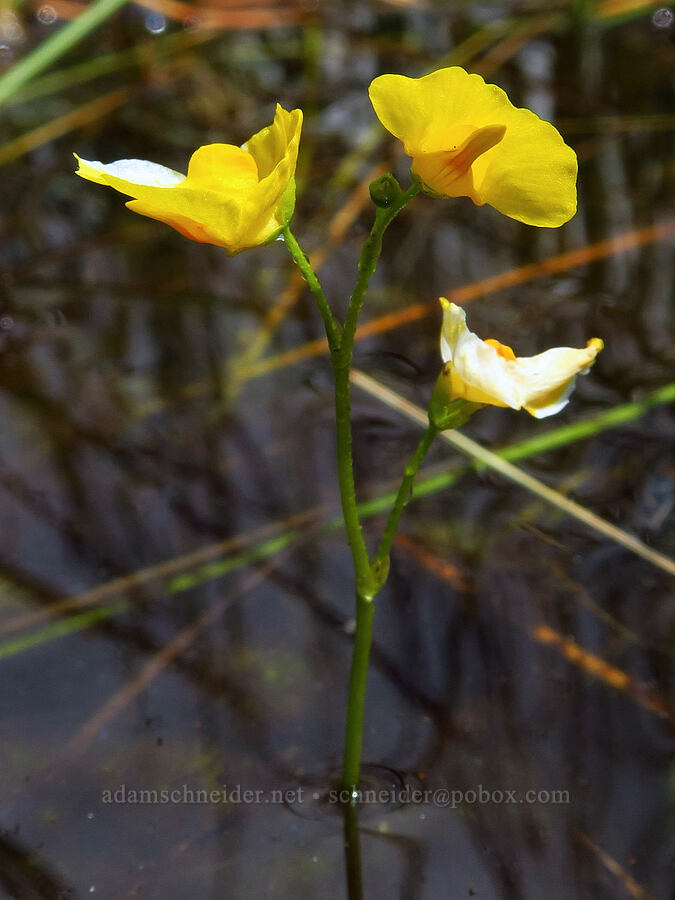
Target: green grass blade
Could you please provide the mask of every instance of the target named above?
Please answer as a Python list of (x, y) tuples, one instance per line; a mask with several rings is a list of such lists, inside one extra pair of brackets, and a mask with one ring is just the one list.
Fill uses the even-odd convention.
[(619, 405), (588, 419), (566, 425), (502, 449), (495, 452), (502, 458), (510, 461), (527, 458), (540, 453), (548, 452), (578, 441), (592, 437), (610, 428), (626, 424), (639, 418), (655, 406), (667, 404), (675, 401), (675, 381), (647, 394), (639, 401)]
[(0, 76), (0, 107), (4, 104), (16, 91), (38, 74), (43, 71), (129, 1), (127, 0), (96, 0), (87, 9), (41, 44), (16, 64)]
[[(675, 398), (675, 382), (651, 392), (639, 401), (622, 404), (586, 420), (553, 429), (545, 433), (498, 450), (494, 455), (506, 460), (521, 460), (589, 438), (612, 428), (635, 421), (652, 408), (672, 402)], [(178, 593), (271, 557), (287, 547), (301, 534), (301, 529), (295, 528), (226, 558), (206, 564), (174, 577), (168, 583), (168, 593)], [(127, 603), (93, 608), (0, 643), (0, 660), (66, 635), (88, 628), (129, 608)], [(485, 464), (475, 461), (469, 466), (456, 465), (441, 471), (418, 476), (415, 486), (414, 499), (434, 494), (451, 487), (470, 469), (485, 468)], [(396, 494), (394, 490), (359, 504), (359, 514), (364, 519), (388, 513)], [(322, 527), (323, 534), (338, 531), (343, 525), (342, 516), (335, 516)]]
[(112, 617), (128, 609), (130, 604), (125, 602), (110, 606), (98, 607), (70, 617), (53, 622), (39, 629), (18, 636), (0, 644), (0, 660), (13, 656), (24, 651), (59, 638), (90, 627), (98, 622)]
[(168, 589), (171, 593), (183, 591), (209, 580), (223, 576), (244, 566), (270, 558), (285, 548), (301, 533), (294, 530), (267, 541), (262, 544), (239, 553), (233, 557), (207, 564), (192, 572), (186, 573), (176, 577), (170, 581)]
[[(440, 438), (471, 459), (476, 467), (492, 469), (549, 504), (581, 522), (590, 528), (646, 560), (669, 574), (675, 575), (675, 561), (652, 549), (638, 538), (609, 522), (515, 466), (502, 455), (489, 450), (459, 431), (448, 430), (441, 433)], [(410, 420), (426, 428), (428, 420), (426, 411), (408, 401), (398, 394), (364, 373), (353, 369), (351, 375), (353, 383), (391, 408), (395, 409)]]

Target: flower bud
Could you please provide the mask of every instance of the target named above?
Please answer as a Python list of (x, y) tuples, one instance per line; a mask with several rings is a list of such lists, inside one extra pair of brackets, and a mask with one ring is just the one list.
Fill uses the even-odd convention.
[(391, 207), (396, 200), (401, 196), (402, 191), (396, 178), (390, 173), (386, 173), (370, 183), (369, 189), (371, 199), (376, 206), (385, 209)]

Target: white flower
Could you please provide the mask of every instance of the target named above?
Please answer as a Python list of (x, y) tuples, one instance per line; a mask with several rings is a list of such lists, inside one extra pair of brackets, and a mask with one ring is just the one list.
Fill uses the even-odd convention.
[(440, 341), (441, 353), (445, 365), (444, 374), (449, 378), (448, 391), (450, 400), (463, 398), (471, 402), (519, 409), (523, 408), (537, 419), (556, 414), (566, 405), (575, 385), (577, 375), (586, 373), (603, 347), (602, 339), (592, 338), (583, 349), (563, 347), (553, 348), (532, 357), (516, 357), (511, 348), (493, 339), (483, 341), (467, 328), (465, 311), (445, 298), (439, 298), (443, 309), (443, 322)]

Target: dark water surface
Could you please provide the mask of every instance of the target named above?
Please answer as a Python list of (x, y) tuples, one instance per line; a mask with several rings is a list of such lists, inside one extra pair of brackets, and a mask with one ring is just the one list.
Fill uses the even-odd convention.
[[(73, 177), (72, 150), (89, 159), (147, 158), (184, 172), (191, 151), (209, 141), (241, 142), (272, 119), (275, 101), (305, 110), (294, 231), (308, 251), (329, 241), (320, 274), (330, 298), (342, 312), (371, 216), (363, 190), (377, 162), (407, 181), (406, 161), (377, 124), (366, 95), (370, 79), (386, 71), (418, 75), (445, 62), (458, 62), (505, 87), (513, 101), (555, 121), (580, 158), (579, 213), (561, 230), (536, 230), (469, 203), (417, 198), (392, 226), (364, 313), (365, 322), (427, 302), (429, 309), (377, 329), (357, 343), (356, 366), (423, 407), (439, 371), (437, 295), (547, 259), (550, 267), (467, 293), (471, 329), (513, 345), (520, 356), (601, 336), (607, 346), (561, 416), (541, 422), (511, 410), (483, 410), (464, 430), (486, 447), (498, 449), (640, 400), (673, 381), (673, 25), (656, 4), (613, 18), (620, 5), (570, 5), (364, 2), (293, 7), (299, 23), (248, 30), (201, 31), (130, 5), (2, 108), (0, 259), (0, 896), (15, 898), (330, 898), (347, 896), (342, 819), (327, 793), (341, 754), (353, 613), (351, 564), (341, 531), (320, 527), (337, 512), (329, 365), (324, 353), (311, 352), (322, 326), (307, 291), (294, 289), (292, 268), (281, 243), (232, 258), (125, 210), (121, 196)], [(666, 571), (497, 475), (472, 471), (456, 450), (438, 443), (424, 472), (457, 475), (455, 485), (412, 498), (393, 552), (391, 580), (377, 602), (364, 753), (368, 786), (387, 789), (391, 802), (362, 804), (359, 826), (364, 898), (528, 898), (670, 898), (674, 883), (675, 771), (673, 764), (673, 581)], [(666, 556), (675, 552), (673, 415), (662, 400), (622, 423), (519, 461), (522, 468)], [(354, 389), (356, 479), (363, 499), (389, 490), (420, 437), (419, 427), (361, 390)], [(4, 66), (61, 26), (25, 3), (17, 11), (26, 42), (5, 43)], [(107, 96), (107, 104), (7, 155), (8, 142)], [(333, 218), (344, 206), (355, 215), (344, 234)], [(384, 521), (375, 515), (365, 532), (375, 542)], [(626, 234), (622, 246), (601, 243)]]

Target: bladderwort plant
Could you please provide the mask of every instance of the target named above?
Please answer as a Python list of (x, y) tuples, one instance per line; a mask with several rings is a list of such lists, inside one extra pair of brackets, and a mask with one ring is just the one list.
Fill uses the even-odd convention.
[(382, 176), (369, 185), (376, 218), (359, 257), (358, 273), (344, 322), (337, 320), (316, 275), (290, 228), (295, 204), (295, 173), (303, 119), (301, 110), (286, 111), (278, 104), (272, 124), (252, 136), (242, 147), (218, 143), (202, 146), (192, 154), (186, 175), (149, 161), (125, 158), (108, 164), (78, 159), (80, 177), (112, 187), (131, 198), (126, 204), (132, 211), (166, 223), (191, 240), (222, 246), (229, 256), (281, 238), (314, 295), (327, 335), (334, 377), (337, 467), (343, 517), (354, 568), (356, 596), (356, 625), (348, 696), (342, 786), (355, 801), (358, 796), (366, 685), (376, 597), (387, 582), (390, 550), (416, 474), (435, 437), (444, 430), (459, 427), (485, 405), (523, 409), (539, 419), (556, 413), (566, 405), (578, 375), (587, 371), (603, 346), (595, 337), (582, 349), (555, 347), (532, 357), (517, 357), (511, 348), (494, 339), (482, 340), (468, 329), (464, 311), (440, 297), (443, 314), (440, 348), (443, 365), (430, 398), (427, 429), (406, 468), (379, 544), (372, 556), (365, 543), (359, 516), (353, 471), (350, 399), (350, 374), (356, 330), (370, 280), (377, 265), (386, 228), (420, 191), (439, 198), (470, 197), (477, 206), (488, 204), (507, 216), (532, 226), (559, 227), (576, 213), (577, 157), (555, 128), (529, 110), (514, 107), (502, 89), (459, 67), (449, 67), (418, 79), (389, 74), (376, 77), (368, 91), (376, 114), (385, 128), (401, 141), (411, 159), (411, 184), (405, 191), (391, 173)]

